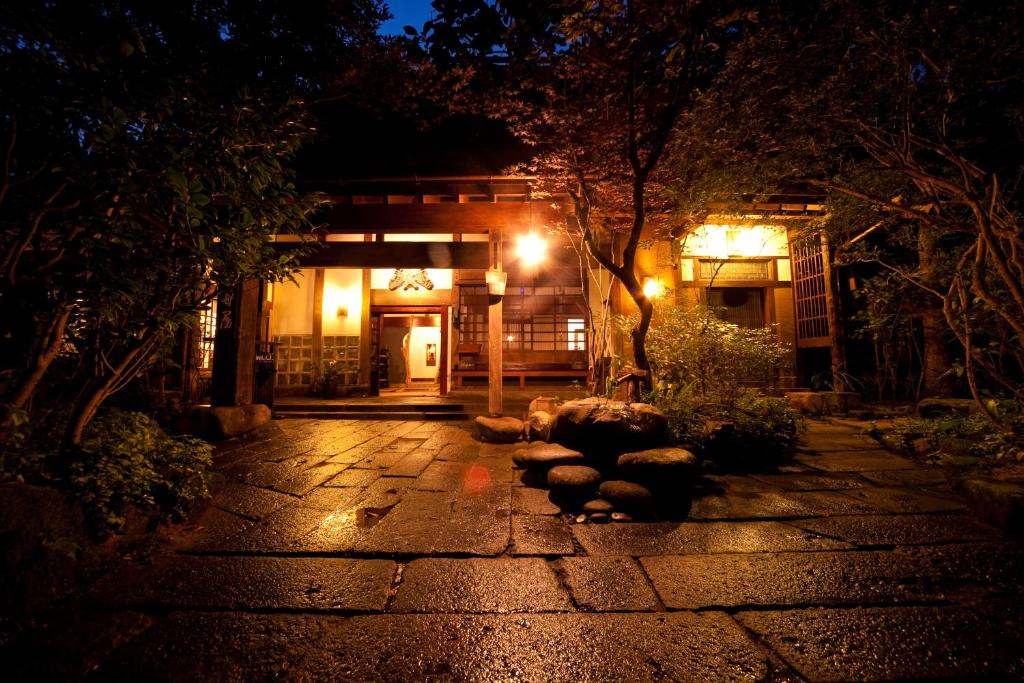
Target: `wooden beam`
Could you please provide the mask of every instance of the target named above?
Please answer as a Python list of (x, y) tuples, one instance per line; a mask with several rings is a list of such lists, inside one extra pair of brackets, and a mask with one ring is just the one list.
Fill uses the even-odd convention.
[(530, 228), (531, 222), (535, 225), (553, 224), (564, 220), (566, 213), (551, 207), (550, 203), (520, 203), (502, 202), (490, 203), (473, 202), (467, 203), (415, 204), (339, 204), (326, 206), (316, 214), (314, 221), (321, 224), (320, 232), (330, 234), (375, 232), (452, 234), (457, 233), (486, 233), (495, 229), (513, 233)]
[[(297, 257), (302, 267), (394, 268), (425, 268), (482, 269), (488, 266), (488, 244), (483, 242), (330, 242), (312, 247), (310, 253)], [(278, 242), (274, 246), (282, 251), (295, 250), (299, 243)]]

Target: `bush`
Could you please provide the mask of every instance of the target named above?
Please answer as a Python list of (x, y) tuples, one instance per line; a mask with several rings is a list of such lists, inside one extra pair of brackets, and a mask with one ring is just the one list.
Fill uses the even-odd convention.
[(763, 469), (777, 464), (792, 454), (805, 425), (803, 419), (784, 399), (763, 396), (752, 390), (740, 390), (734, 401), (727, 403), (709, 402), (691, 391), (685, 389), (668, 395), (654, 396), (652, 401), (668, 415), (670, 435), (674, 442), (691, 448), (703, 458), (724, 469), (736, 470)]
[(724, 321), (717, 317), (712, 309), (700, 308), (691, 309), (673, 305), (665, 305), (658, 308), (647, 338), (647, 349), (655, 382), (667, 391), (687, 387), (705, 400), (734, 402), (744, 388), (754, 385), (770, 385), (788, 357), (790, 348), (778, 339), (774, 327), (754, 329), (741, 327)]
[(56, 443), (44, 437), (29, 440), (6, 452), (4, 477), (55, 484), (71, 490), (84, 507), (97, 532), (123, 531), (129, 509), (134, 508), (163, 520), (180, 520), (197, 504), (208, 497), (209, 469), (212, 462), (212, 447), (204, 441), (188, 437), (173, 437), (164, 432), (154, 419), (144, 414), (111, 409), (97, 417), (86, 431), (79, 451), (54, 458)]
[(977, 413), (966, 415), (956, 413), (933, 419), (912, 418), (895, 421), (890, 432), (905, 451), (914, 452), (913, 442), (919, 439), (927, 439), (933, 451), (951, 454), (976, 456), (1002, 463), (1024, 463), (1024, 418), (1021, 417), (1019, 407), (1009, 402), (1004, 402), (999, 411), (1005, 423), (1013, 427), (1012, 432), (997, 427), (984, 415)]
[(658, 307), (647, 341), (654, 383), (650, 400), (668, 415), (670, 432), (674, 442), (693, 448), (705, 458), (725, 468), (759, 468), (775, 464), (794, 451), (804, 420), (782, 399), (762, 396), (751, 385), (770, 385), (788, 357), (789, 346), (779, 341), (773, 328), (749, 329), (725, 322), (707, 308), (690, 309), (668, 305)]

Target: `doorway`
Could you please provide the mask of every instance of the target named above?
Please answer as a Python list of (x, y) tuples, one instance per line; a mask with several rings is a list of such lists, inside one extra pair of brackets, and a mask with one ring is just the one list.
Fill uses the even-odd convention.
[(448, 392), (448, 356), (449, 322), (448, 307), (432, 306), (410, 306), (406, 307), (374, 306), (371, 310), (371, 356), (370, 395), (423, 396), (445, 396)]

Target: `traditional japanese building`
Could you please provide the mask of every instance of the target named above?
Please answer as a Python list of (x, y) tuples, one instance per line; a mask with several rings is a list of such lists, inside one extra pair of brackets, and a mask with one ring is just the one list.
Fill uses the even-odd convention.
[[(295, 248), (299, 239), (315, 239), (316, 245), (300, 257), (301, 270), (287, 283), (252, 283), (219, 302), (219, 312), (204, 317), (201, 371), (214, 374), (212, 400), (230, 405), (264, 400), (271, 384), (275, 395), (362, 396), (409, 389), (446, 396), (452, 389), (475, 383), (489, 386), (492, 412), (501, 412), (501, 382), (583, 382), (609, 366), (590, 352), (608, 283), (581, 266), (580, 247), (565, 235), (566, 215), (572, 204), (533, 196), (530, 177), (456, 176), (362, 179), (329, 184), (328, 205), (317, 220), (322, 226), (311, 236), (278, 235), (280, 249)], [(714, 205), (703, 226), (648, 241), (637, 257), (647, 297), (672, 297), (680, 305), (704, 304), (718, 309), (726, 321), (749, 327), (774, 326), (781, 339), (794, 347), (792, 369), (776, 379), (779, 386), (795, 386), (800, 350), (828, 346), (827, 261), (820, 246), (796, 245), (790, 238), (797, 227), (820, 214), (823, 207), (812, 198), (789, 197), (775, 203)], [(614, 283), (609, 304), (612, 313), (629, 314), (634, 306), (626, 292)], [(604, 355), (627, 352), (626, 341), (609, 329), (610, 338), (598, 340)]]

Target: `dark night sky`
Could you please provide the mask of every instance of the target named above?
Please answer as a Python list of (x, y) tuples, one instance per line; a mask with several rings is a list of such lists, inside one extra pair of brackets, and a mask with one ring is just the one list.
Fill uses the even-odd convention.
[(378, 33), (385, 35), (403, 34), (403, 26), (410, 25), (418, 30), (422, 29), (423, 23), (430, 19), (432, 11), (431, 0), (388, 0), (387, 3), (394, 18), (381, 25)]

